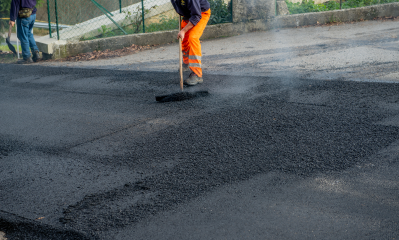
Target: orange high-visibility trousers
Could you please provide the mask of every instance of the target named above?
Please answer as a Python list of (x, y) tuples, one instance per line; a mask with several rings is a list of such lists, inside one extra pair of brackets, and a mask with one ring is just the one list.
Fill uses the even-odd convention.
[[(191, 71), (195, 73), (198, 77), (202, 77), (202, 69), (201, 60), (202, 56), (200, 40), (199, 40), (202, 35), (205, 28), (207, 24), (211, 14), (211, 10), (210, 9), (205, 12), (201, 12), (201, 20), (194, 27), (187, 31), (184, 38), (182, 42), (183, 62), (188, 65)], [(181, 27), (182, 29), (188, 24), (188, 20), (182, 20)]]

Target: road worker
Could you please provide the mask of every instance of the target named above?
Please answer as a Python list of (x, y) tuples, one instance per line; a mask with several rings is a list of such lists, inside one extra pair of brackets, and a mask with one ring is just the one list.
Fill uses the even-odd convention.
[(21, 43), (22, 53), (23, 58), (16, 63), (23, 64), (28, 64), (34, 61), (36, 62), (40, 60), (39, 50), (36, 44), (32, 31), (36, 18), (36, 13), (37, 9), (35, 8), (36, 0), (12, 0), (11, 5), (9, 26), (14, 27), (16, 20), (17, 26), (17, 36)]
[(201, 57), (202, 57), (200, 40), (199, 40), (207, 24), (211, 14), (210, 5), (207, 0), (170, 0), (177, 13), (183, 17), (181, 24), (181, 28), (176, 38), (182, 38), (183, 67), (183, 70), (191, 72), (189, 76), (184, 82), (185, 85), (195, 85), (203, 82), (202, 73)]

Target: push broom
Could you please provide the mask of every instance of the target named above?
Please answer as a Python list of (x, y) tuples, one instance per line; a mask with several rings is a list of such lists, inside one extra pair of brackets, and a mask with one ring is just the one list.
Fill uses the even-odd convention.
[[(11, 26), (10, 24), (9, 26), (8, 37), (6, 38), (6, 42), (9, 48), (15, 55), (18, 55), (18, 57), (19, 60), (19, 51), (18, 54), (17, 53), (16, 49), (15, 48), (12, 44), (10, 40), (12, 27)], [(17, 39), (17, 43), (18, 45), (18, 41)]]

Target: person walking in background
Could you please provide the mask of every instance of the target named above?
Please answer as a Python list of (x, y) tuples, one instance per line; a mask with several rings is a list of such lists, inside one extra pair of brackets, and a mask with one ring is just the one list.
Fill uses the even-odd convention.
[(9, 26), (14, 27), (16, 20), (17, 24), (17, 36), (21, 43), (22, 53), (23, 58), (16, 63), (27, 64), (39, 61), (40, 57), (39, 50), (36, 44), (32, 31), (36, 18), (36, 0), (12, 0), (10, 12), (10, 17)]
[(187, 85), (195, 85), (203, 82), (201, 60), (202, 54), (201, 49), (200, 38), (207, 24), (211, 14), (210, 5), (207, 0), (170, 0), (176, 12), (183, 17), (180, 30), (177, 37), (182, 39), (183, 65), (183, 70), (191, 70), (190, 77), (183, 82)]

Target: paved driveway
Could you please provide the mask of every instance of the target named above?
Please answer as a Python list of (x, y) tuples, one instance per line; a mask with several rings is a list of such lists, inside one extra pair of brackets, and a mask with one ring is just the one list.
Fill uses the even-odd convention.
[(67, 239), (392, 239), (398, 238), (399, 113), (398, 56), (398, 21), (373, 21), (335, 26), (301, 28), (248, 34), (203, 42), (204, 83), (185, 91), (209, 90), (210, 96), (180, 102), (156, 103), (155, 96), (179, 91), (176, 58), (177, 45), (168, 45), (121, 58), (87, 62), (47, 62), (28, 66), (0, 65), (0, 229), (8, 238)]

